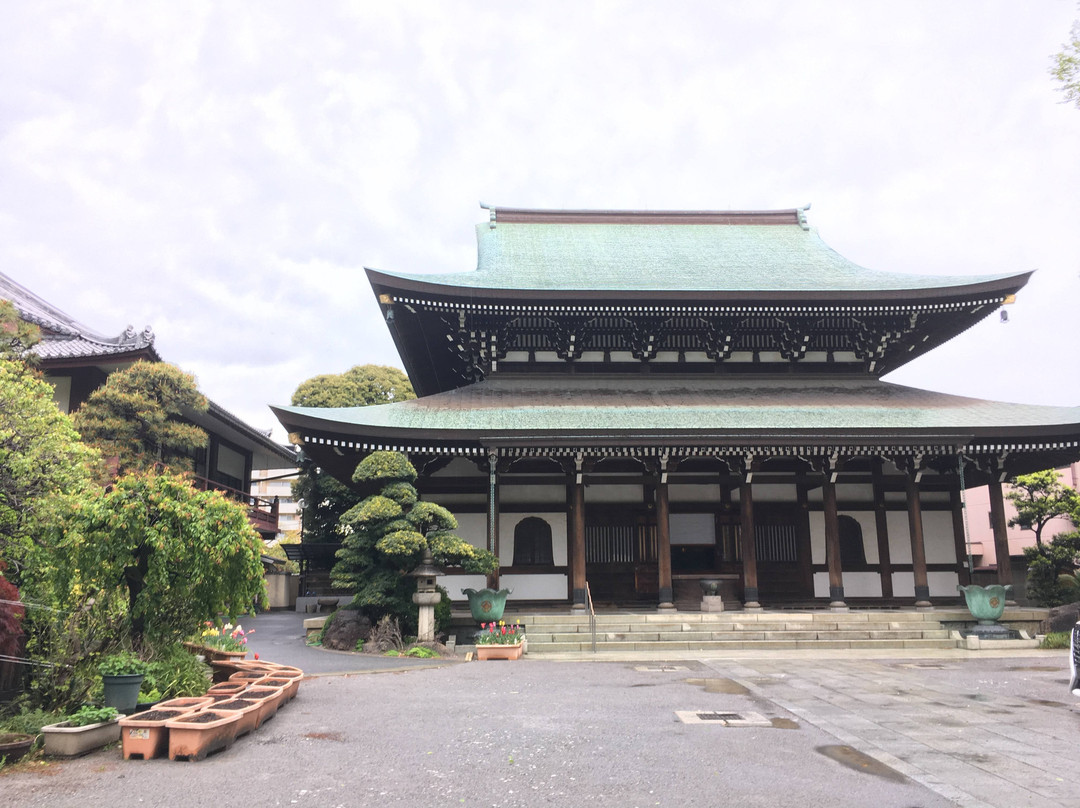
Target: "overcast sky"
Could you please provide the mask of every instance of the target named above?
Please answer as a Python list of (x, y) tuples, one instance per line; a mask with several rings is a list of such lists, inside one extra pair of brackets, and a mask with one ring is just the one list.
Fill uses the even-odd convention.
[(460, 2), (0, 2), (0, 270), (89, 326), (108, 335), (151, 324), (161, 356), (195, 374), (205, 394), (257, 427), (275, 425), (267, 404), (286, 403), (301, 380), (365, 363), (400, 364), (362, 269), (442, 273), (475, 268), (474, 224), (487, 218), (478, 201), (506, 207), (672, 209), (787, 209), (812, 202), (809, 221), (840, 254), (872, 269), (931, 274), (982, 274), (1039, 270), (1001, 325), (996, 316), (888, 378), (896, 382), (972, 396), (1033, 403), (1080, 405), (1077, 314), (1080, 292), (1080, 110), (1064, 105), (1047, 70), (1080, 12), (1074, 1), (786, 2)]

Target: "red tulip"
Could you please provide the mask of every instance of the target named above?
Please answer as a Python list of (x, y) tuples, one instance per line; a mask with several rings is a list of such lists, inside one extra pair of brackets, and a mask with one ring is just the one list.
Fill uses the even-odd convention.
[(254, 653), (254, 659), (257, 660), (259, 659), (259, 655), (256, 651), (256, 653)]
[(505, 635), (507, 630), (505, 626), (504, 626), (502, 627), (501, 628), (501, 632), (504, 636)]

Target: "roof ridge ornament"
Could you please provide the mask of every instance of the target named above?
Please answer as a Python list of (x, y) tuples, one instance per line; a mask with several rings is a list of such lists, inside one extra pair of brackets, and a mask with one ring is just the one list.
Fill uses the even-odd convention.
[(495, 207), (482, 202), (480, 202), (480, 207), (489, 211), (489, 228), (493, 230), (496, 228), (496, 224), (497, 212)]
[(811, 207), (811, 203), (807, 203), (804, 207), (796, 208), (796, 213), (799, 225), (804, 231), (809, 231), (810, 228), (807, 221), (806, 213)]

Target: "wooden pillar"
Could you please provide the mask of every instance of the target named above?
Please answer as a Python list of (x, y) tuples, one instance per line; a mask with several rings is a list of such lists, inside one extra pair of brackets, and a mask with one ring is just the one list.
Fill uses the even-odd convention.
[(826, 475), (822, 488), (825, 529), (826, 559), (829, 577), (829, 587), (830, 609), (845, 609), (842, 570), (840, 555), (839, 524), (835, 485), (830, 478), (829, 471)]
[(740, 544), (742, 559), (744, 600), (744, 609), (760, 609), (756, 558), (756, 552), (751, 483), (743, 482), (740, 486), (740, 503), (741, 519)]
[(989, 482), (988, 487), (996, 557), (997, 561), (997, 582), (1003, 586), (1009, 585), (1013, 582), (1008, 540), (1007, 525), (1002, 484), (1000, 480), (996, 478)]
[(971, 583), (970, 570), (968, 564), (967, 541), (962, 499), (959, 490), (951, 490), (950, 495), (950, 500), (955, 551), (956, 552), (958, 581), (962, 585), (967, 585)]
[(659, 589), (659, 610), (674, 609), (673, 597), (669, 513), (669, 498), (668, 483), (660, 482), (657, 487), (655, 497), (657, 529), (657, 554)]
[(929, 595), (922, 519), (918, 488), (914, 471), (905, 477), (912, 557), (915, 597), (915, 604), (917, 608), (925, 608), (931, 606)]
[[(487, 544), (490, 551), (498, 558), (500, 550), (499, 545), (499, 488), (497, 472), (497, 455), (492, 453), (488, 455), (489, 467), (489, 503)], [(499, 570), (497, 569), (487, 576), (487, 587), (499, 590)]]
[(584, 487), (580, 471), (568, 488), (570, 512), (570, 525), (571, 585), (572, 607), (575, 611), (587, 609), (586, 596), (585, 517)]
[(875, 465), (873, 473), (873, 492), (879, 564), (882, 598), (887, 599), (893, 597), (893, 589), (891, 555), (888, 530), (887, 509), (882, 484), (882, 462), (879, 458)]

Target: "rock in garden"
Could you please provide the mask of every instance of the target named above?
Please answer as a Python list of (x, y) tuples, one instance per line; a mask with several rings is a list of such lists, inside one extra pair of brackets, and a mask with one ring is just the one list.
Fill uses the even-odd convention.
[(1076, 622), (1080, 619), (1080, 602), (1073, 603), (1051, 608), (1047, 617), (1040, 626), (1040, 633), (1063, 632), (1071, 631)]
[(325, 631), (323, 638), (323, 647), (338, 650), (355, 650), (358, 639), (366, 640), (370, 634), (371, 626), (371, 621), (357, 610), (345, 609), (339, 609), (331, 615), (329, 627)]

